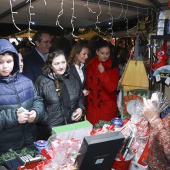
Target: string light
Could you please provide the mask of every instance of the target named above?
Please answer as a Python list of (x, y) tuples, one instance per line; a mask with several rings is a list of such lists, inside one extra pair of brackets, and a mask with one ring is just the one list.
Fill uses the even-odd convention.
[(100, 0), (98, 1), (98, 5), (100, 10), (98, 15), (97, 16), (97, 20), (95, 24), (97, 30), (100, 32), (100, 29), (97, 25), (99, 22), (100, 24), (99, 19), (100, 14), (101, 16), (102, 10), (100, 4)]
[(153, 25), (153, 8), (151, 11), (151, 16), (152, 20), (151, 18), (152, 30), (154, 26), (153, 27), (154, 23)]
[(15, 27), (20, 31), (22, 30), (18, 27), (17, 26), (15, 23), (14, 16), (14, 14), (18, 14), (18, 12), (13, 12), (13, 11), (12, 7), (13, 9), (11, 0), (9, 0), (10, 4), (11, 12), (12, 16), (12, 20)]
[(126, 20), (125, 23), (127, 23), (126, 27), (127, 29), (127, 36), (130, 37), (129, 34), (128, 21), (129, 23), (128, 17), (127, 19), (128, 6), (127, 4), (127, 7), (125, 11), (125, 16), (124, 20)]
[(47, 4), (46, 1), (47, 0), (44, 0), (45, 6)]
[[(146, 8), (137, 7), (135, 6), (122, 3), (115, 1), (106, 0), (109, 5), (109, 11), (108, 13), (110, 16), (111, 21), (110, 28), (108, 28), (108, 30), (112, 30), (111, 36), (113, 36), (113, 27), (114, 19), (120, 19), (124, 11), (124, 9), (123, 5), (127, 5), (127, 8), (125, 12), (125, 16), (124, 19), (127, 24), (126, 29), (127, 27), (127, 36), (129, 36), (128, 20), (127, 15), (128, 8), (129, 6), (137, 8), (137, 20), (138, 18), (137, 25), (137, 31), (138, 29), (138, 24), (140, 23), (139, 19), (139, 15), (138, 10), (140, 8), (146, 10)], [(113, 15), (111, 13), (111, 3), (116, 3), (121, 5), (121, 11), (118, 17), (114, 18), (113, 19)], [(31, 9), (34, 7), (31, 4), (32, 0), (27, 0), (26, 3), (30, 2), (29, 8), (29, 12), (30, 18), (29, 23), (29, 27), (28, 32), (29, 30), (29, 39), (31, 39), (30, 36), (30, 32), (31, 30), (30, 25), (35, 23), (30, 19), (32, 19), (32, 15), (35, 15), (35, 13), (31, 13)], [(100, 28), (98, 27), (99, 21), (99, 17), (102, 13), (102, 9), (100, 4), (100, 0), (98, 0), (99, 14), (98, 12), (97, 18), (95, 24), (95, 29), (97, 29), (99, 33), (100, 32)], [(76, 18), (74, 14), (75, 7), (74, 3), (75, 4), (74, 0), (73, 1), (73, 7), (71, 8), (72, 10), (71, 24), (72, 28), (72, 35), (75, 36), (73, 33), (74, 33), (74, 19)], [(64, 12), (63, 9), (63, 4), (64, 0), (62, 0), (61, 5), (61, 9), (57, 17), (56, 24), (57, 25), (61, 28), (63, 29), (59, 22), (59, 19)], [(14, 14), (18, 14), (17, 12), (13, 12), (12, 0), (9, 0), (11, 9), (12, 19), (13, 23), (18, 30), (21, 31), (21, 29), (17, 27), (16, 23), (15, 25)], [(87, 0), (85, 5), (88, 9), (88, 11), (92, 13), (96, 13), (96, 12), (92, 10), (89, 6), (89, 1), (91, 0)], [(152, 25), (152, 29), (153, 27), (153, 9), (151, 9), (151, 13), (152, 21), (151, 19)], [(46, 0), (43, 0), (46, 6)], [(147, 16), (148, 14), (148, 7), (147, 9)]]
[(90, 8), (88, 4), (89, 4), (89, 0), (87, 0), (86, 4), (83, 6), (87, 6), (87, 7), (89, 11), (90, 12), (95, 13), (97, 12), (95, 12)]
[(63, 1), (65, 0), (62, 0), (61, 5), (61, 9), (57, 17), (56, 25), (57, 25), (62, 29), (64, 28), (60, 25), (59, 21), (59, 17), (60, 18), (62, 14), (63, 16)]
[[(120, 4), (134, 8), (135, 8), (137, 7), (133, 5), (129, 5), (128, 3), (120, 3), (116, 1), (115, 3), (115, 1), (111, 1), (111, 2), (116, 4)], [(142, 10), (146, 10), (146, 8), (138, 7), (139, 8)]]
[(123, 9), (124, 11), (123, 6), (123, 4), (121, 2), (121, 11), (120, 15), (116, 18), (114, 19), (120, 19), (120, 18), (123, 13)]
[(29, 37), (28, 38), (30, 42), (34, 45), (35, 45), (32, 41), (31, 37), (30, 36), (30, 31), (32, 31), (31, 26), (31, 24), (34, 24), (34, 22), (32, 22), (32, 15), (35, 15), (35, 13), (33, 13), (32, 14), (31, 9), (35, 8), (32, 6), (32, 0), (28, 0), (26, 3), (30, 2), (29, 3), (29, 16), (30, 16), (29, 20), (30, 18), (29, 22), (29, 26), (28, 33)]
[(72, 14), (71, 21), (72, 29), (72, 33), (73, 37), (77, 37), (74, 35), (74, 26), (73, 21), (74, 23), (74, 18), (76, 18), (74, 15), (74, 0), (73, 1)]
[(113, 37), (113, 33), (114, 35), (113, 30), (113, 17), (111, 13), (110, 2), (110, 0), (107, 1), (109, 2), (107, 2), (109, 5), (109, 13), (107, 13), (111, 16), (110, 20), (111, 18), (111, 24), (110, 28), (107, 29), (112, 31), (111, 33), (111, 37)]
[(148, 16), (148, 7), (147, 10), (146, 16)]

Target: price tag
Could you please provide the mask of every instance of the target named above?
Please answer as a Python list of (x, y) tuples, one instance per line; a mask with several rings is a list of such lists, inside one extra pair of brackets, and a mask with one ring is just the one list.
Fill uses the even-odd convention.
[(156, 82), (159, 82), (161, 79), (159, 74), (157, 75), (156, 76)]
[(165, 81), (165, 82), (168, 86), (170, 83), (170, 77), (167, 77)]

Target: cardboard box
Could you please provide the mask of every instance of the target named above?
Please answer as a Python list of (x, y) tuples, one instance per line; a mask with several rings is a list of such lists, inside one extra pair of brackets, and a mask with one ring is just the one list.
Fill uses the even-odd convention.
[(91, 131), (92, 131), (93, 127), (93, 126), (90, 122), (86, 120), (86, 121), (79, 122), (71, 124), (61, 126), (53, 127), (52, 130), (52, 134), (57, 134), (58, 138), (62, 139), (63, 140), (69, 139), (72, 138), (78, 139), (82, 139), (86, 136), (89, 136)]
[(114, 131), (114, 132), (107, 133), (105, 134), (101, 134), (90, 136), (86, 136), (83, 140), (80, 150), (75, 162), (75, 166), (80, 170), (111, 170), (112, 166), (113, 163), (117, 154), (123, 143), (124, 139), (124, 137), (122, 133), (118, 131)]

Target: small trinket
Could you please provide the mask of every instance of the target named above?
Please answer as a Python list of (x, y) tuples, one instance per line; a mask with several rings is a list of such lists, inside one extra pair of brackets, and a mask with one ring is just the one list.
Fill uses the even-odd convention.
[(36, 142), (35, 143), (36, 148), (40, 151), (44, 148), (48, 148), (47, 147), (48, 142), (44, 140), (39, 140)]
[(112, 122), (115, 126), (115, 128), (121, 128), (123, 126), (122, 121), (122, 119), (117, 117), (115, 118), (114, 119), (113, 117)]

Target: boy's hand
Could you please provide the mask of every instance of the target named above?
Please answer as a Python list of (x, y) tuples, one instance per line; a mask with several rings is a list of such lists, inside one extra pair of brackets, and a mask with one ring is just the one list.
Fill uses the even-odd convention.
[(33, 110), (29, 112), (30, 114), (27, 122), (30, 123), (34, 122), (34, 121), (36, 117), (36, 112)]
[(19, 112), (17, 111), (18, 120), (19, 124), (23, 124), (27, 122), (29, 118), (30, 114), (29, 111)]

